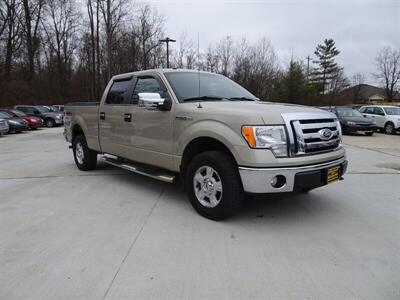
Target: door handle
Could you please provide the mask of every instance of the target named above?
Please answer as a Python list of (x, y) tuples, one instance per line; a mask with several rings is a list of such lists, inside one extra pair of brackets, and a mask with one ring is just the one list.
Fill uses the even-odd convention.
[(124, 121), (127, 122), (131, 122), (132, 120), (132, 114), (130, 113), (125, 113), (124, 116)]
[(100, 118), (100, 120), (105, 120), (105, 112), (100, 112), (99, 116)]

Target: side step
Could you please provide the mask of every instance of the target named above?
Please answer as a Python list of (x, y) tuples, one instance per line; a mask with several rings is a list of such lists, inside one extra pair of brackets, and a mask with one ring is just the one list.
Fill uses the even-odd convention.
[(107, 156), (101, 156), (101, 160), (108, 164), (139, 174), (155, 179), (169, 183), (173, 183), (176, 177), (172, 172), (170, 173), (161, 169), (155, 167), (143, 165), (144, 164), (135, 163), (122, 160)]

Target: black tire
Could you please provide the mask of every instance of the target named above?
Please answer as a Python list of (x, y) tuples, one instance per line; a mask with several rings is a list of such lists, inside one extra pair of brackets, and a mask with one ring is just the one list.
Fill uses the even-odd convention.
[(50, 118), (46, 119), (45, 120), (45, 126), (50, 128), (55, 126), (56, 124), (54, 119)]
[(387, 122), (385, 125), (384, 130), (386, 134), (394, 134), (395, 132), (394, 124), (391, 122)]
[(373, 132), (366, 132), (365, 135), (367, 136), (371, 136), (375, 133)]
[[(87, 171), (95, 169), (97, 164), (97, 152), (92, 150), (88, 148), (86, 140), (84, 136), (85, 135), (77, 135), (74, 139), (72, 145), (73, 153), (75, 162), (78, 168), (83, 171)], [(77, 151), (83, 153), (83, 157), (81, 154), (77, 154)]]
[[(192, 205), (195, 210), (201, 215), (209, 219), (216, 220), (222, 220), (227, 218), (237, 212), (242, 206), (244, 198), (244, 194), (242, 184), (236, 164), (232, 157), (225, 153), (220, 151), (208, 151), (199, 154), (192, 159), (188, 165), (185, 180), (185, 187)], [(216, 172), (222, 186), (222, 190), (220, 195), (220, 199), (218, 203), (215, 207), (205, 207), (196, 196), (194, 178), (196, 172), (202, 168), (210, 167)]]

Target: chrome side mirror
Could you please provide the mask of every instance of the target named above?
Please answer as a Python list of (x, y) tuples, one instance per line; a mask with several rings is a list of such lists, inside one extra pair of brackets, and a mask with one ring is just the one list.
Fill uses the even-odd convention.
[(164, 105), (164, 103), (165, 99), (162, 99), (159, 93), (139, 93), (138, 96), (139, 96), (139, 100), (138, 103), (139, 107), (144, 107), (150, 109), (155, 109)]

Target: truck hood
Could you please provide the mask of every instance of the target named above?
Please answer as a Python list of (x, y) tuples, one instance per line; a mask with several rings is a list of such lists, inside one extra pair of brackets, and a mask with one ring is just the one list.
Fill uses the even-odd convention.
[(229, 101), (207, 102), (201, 102), (201, 108), (198, 108), (199, 104), (196, 102), (185, 103), (182, 105), (191, 105), (196, 107), (198, 112), (202, 112), (210, 116), (211, 114), (218, 118), (218, 115), (231, 116), (246, 120), (252, 119), (255, 124), (261, 121), (267, 124), (284, 124), (284, 121), (281, 115), (283, 113), (288, 113), (305, 112), (310, 113), (314, 112), (332, 114), (328, 112), (320, 109), (311, 107), (291, 104), (257, 101), (252, 102), (250, 101)]

